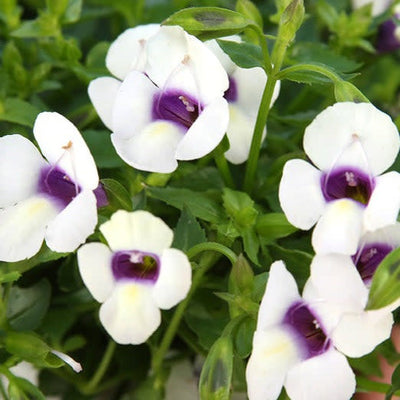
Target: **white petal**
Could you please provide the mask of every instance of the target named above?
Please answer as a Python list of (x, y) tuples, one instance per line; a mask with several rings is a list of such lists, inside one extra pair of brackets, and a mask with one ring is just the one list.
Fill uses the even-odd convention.
[[(227, 135), (230, 146), (229, 150), (224, 154), (228, 161), (234, 164), (240, 164), (246, 161), (248, 157), (252, 139), (255, 122), (255, 119), (248, 116), (237, 106), (231, 102), (229, 105), (229, 124), (227, 130)], [(264, 138), (266, 134), (266, 130), (264, 128), (263, 137)]]
[(320, 355), (309, 359), (296, 365), (289, 370), (285, 384), (286, 391), (291, 400), (346, 400), (350, 399), (355, 390), (355, 377), (345, 357), (337, 351), (332, 349)]
[(347, 356), (352, 357), (360, 357), (373, 351), (376, 346), (390, 337), (393, 322), (393, 318), (391, 312), (375, 310), (373, 311), (368, 311), (358, 314), (347, 314), (343, 316), (332, 335), (333, 342), (336, 348)]
[(112, 123), (114, 134), (121, 138), (128, 139), (134, 136), (139, 135), (144, 128), (153, 121), (152, 113), (153, 111), (153, 100), (154, 96), (159, 90), (151, 81), (147, 76), (136, 71), (131, 71), (123, 82), (117, 95), (114, 103)]
[(88, 243), (79, 248), (77, 254), (78, 263), (80, 274), (85, 285), (95, 299), (99, 302), (103, 302), (110, 296), (114, 286), (114, 278), (112, 272), (112, 253), (107, 246), (101, 243)]
[(160, 273), (156, 282), (153, 288), (153, 298), (158, 307), (162, 309), (169, 309), (174, 306), (185, 298), (191, 286), (191, 278), (192, 276), (190, 263), (187, 257), (182, 251), (175, 249), (167, 249), (162, 253), (160, 261), (161, 263)]
[(360, 103), (345, 102), (337, 103), (321, 112), (305, 130), (304, 141), (304, 150), (316, 166), (325, 171), (330, 170), (344, 150), (355, 140), (359, 140), (363, 148), (372, 175), (378, 175), (389, 167), (394, 161), (398, 153), (400, 144), (399, 135), (396, 127), (389, 116), (377, 109), (371, 103)]
[(121, 82), (116, 79), (109, 77), (101, 77), (91, 81), (88, 87), (88, 94), (90, 99), (100, 118), (104, 124), (108, 129), (113, 130), (113, 122), (112, 118), (113, 114), (113, 109), (118, 92), (121, 86)]
[[(204, 42), (204, 43), (212, 52), (218, 59), (224, 68), (226, 72), (230, 75), (238, 68), (234, 62), (230, 58), (221, 48), (216, 40), (212, 39)], [(219, 38), (222, 40), (235, 42), (240, 44), (241, 40), (240, 35), (231, 35), (233, 36)]]
[(92, 191), (84, 190), (76, 196), (68, 206), (59, 213), (55, 219), (49, 223), (45, 237), (46, 243), (51, 250), (58, 252), (71, 252), (77, 249), (80, 244), (84, 243), (89, 235), (93, 233), (97, 222), (97, 204), (95, 195)]
[(330, 254), (328, 255), (316, 255), (312, 261), (310, 268), (311, 275), (305, 286), (303, 293), (303, 297), (320, 318), (328, 336), (336, 326), (345, 313), (362, 313), (368, 298), (368, 291), (350, 257), (345, 255), (337, 254)]
[(246, 369), (246, 377), (249, 400), (272, 400), (277, 399), (281, 390), (288, 370), (300, 360), (299, 354), (296, 347), (295, 343), (290, 335), (280, 328), (273, 328), (266, 331), (256, 331), (253, 338), (253, 350)]
[(106, 65), (110, 72), (119, 79), (123, 80), (131, 70), (137, 70), (142, 71), (146, 60), (144, 48), (145, 48), (145, 42), (159, 30), (159, 24), (147, 24), (128, 29), (118, 36), (116, 40), (111, 44), (106, 57)]
[(322, 216), (318, 222), (312, 234), (312, 244), (316, 253), (324, 254), (329, 253), (339, 253), (351, 255), (356, 253), (359, 241), (362, 234), (362, 229), (363, 207), (358, 203), (352, 200), (346, 199), (341, 199), (328, 203), (326, 208)]
[(94, 190), (98, 185), (99, 180), (96, 165), (90, 152), (80, 133), (74, 125), (63, 116), (55, 112), (43, 112), (38, 115), (33, 128), (34, 135), (44, 156), (53, 165), (57, 165), (68, 174), (73, 181), (77, 183), (84, 189), (89, 189)]
[(397, 223), (383, 227), (374, 231), (370, 231), (364, 234), (360, 241), (359, 249), (364, 247), (369, 244), (385, 243), (393, 247), (393, 248), (400, 247), (400, 223)]
[(146, 211), (140, 211), (130, 212), (119, 210), (111, 216), (110, 220), (100, 226), (100, 230), (106, 239), (110, 247), (113, 251), (124, 250), (139, 250), (145, 252), (150, 252), (159, 255), (172, 244), (173, 236), (173, 231), (159, 218)]
[(46, 226), (58, 212), (55, 206), (48, 200), (42, 197), (36, 196), (22, 201), (13, 206), (8, 207), (0, 210), (0, 260), (10, 262), (19, 261), (31, 257), (37, 253), (40, 249), (44, 239)]
[(279, 188), (279, 198), (281, 207), (290, 223), (295, 226), (301, 229), (308, 230), (314, 225), (321, 215), (325, 206), (325, 201), (320, 186), (321, 173), (309, 163), (299, 159), (287, 161), (284, 167), (282, 177)]
[(209, 153), (220, 143), (227, 129), (229, 120), (229, 113), (228, 104), (224, 98), (218, 98), (205, 107), (179, 143), (176, 152), (176, 158), (179, 160), (191, 160), (200, 158)]
[(141, 285), (133, 283), (125, 284), (120, 283), (115, 288), (111, 297), (100, 307), (100, 320), (107, 332), (110, 334), (114, 341), (120, 344), (140, 344), (145, 342), (161, 323), (161, 315), (160, 311), (153, 302), (151, 294), (151, 286)]
[(376, 184), (364, 214), (364, 226), (366, 230), (375, 230), (383, 227), (386, 225), (394, 224), (396, 222), (400, 206), (400, 173), (393, 171), (376, 177)]
[(23, 200), (35, 193), (37, 188), (38, 180), (41, 168), (47, 164), (44, 160), (35, 146), (27, 139), (20, 135), (6, 135), (0, 138), (0, 177), (3, 187), (0, 193), (0, 207), (12, 205), (21, 200)]
[(281, 323), (286, 312), (293, 303), (300, 300), (296, 282), (291, 274), (287, 270), (283, 262), (281, 261), (276, 261), (271, 266), (265, 293), (261, 302), (258, 317), (257, 330), (264, 330), (271, 326)]
[(119, 156), (128, 164), (137, 169), (152, 172), (169, 173), (174, 171), (178, 165), (176, 158), (176, 150), (178, 145), (184, 134), (184, 129), (177, 124), (160, 120), (147, 125), (140, 133), (140, 134), (129, 139), (125, 139), (116, 134), (111, 135), (112, 142)]

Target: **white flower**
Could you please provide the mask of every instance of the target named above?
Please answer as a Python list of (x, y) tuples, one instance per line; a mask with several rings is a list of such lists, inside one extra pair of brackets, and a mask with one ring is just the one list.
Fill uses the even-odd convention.
[[(230, 145), (229, 151), (225, 152), (225, 156), (232, 164), (239, 164), (244, 162), (248, 159), (256, 119), (262, 96), (267, 79), (267, 75), (263, 69), (259, 67), (245, 69), (237, 66), (231, 60), (222, 50), (219, 46), (216, 40), (211, 40), (204, 43), (214, 52), (224, 67), (229, 77), (229, 87), (224, 96), (228, 102), (229, 106), (229, 124), (227, 130), (227, 135)], [(271, 108), (279, 94), (280, 86), (279, 80), (275, 87), (271, 101)], [(221, 39), (231, 41), (240, 42), (240, 36), (229, 36)], [(266, 135), (266, 127), (264, 130), (263, 137)]]
[(160, 219), (145, 211), (136, 211), (131, 213), (124, 211), (116, 211), (109, 221), (100, 226), (100, 230), (109, 244), (95, 243), (84, 244), (78, 251), (79, 268), (83, 281), (94, 298), (103, 304), (100, 309), (100, 320), (107, 331), (118, 344), (137, 344), (145, 342), (161, 323), (160, 309), (170, 309), (187, 296), (191, 283), (191, 266), (185, 254), (177, 249), (169, 248), (173, 239), (172, 230)]
[(368, 4), (372, 4), (372, 16), (376, 16), (383, 13), (384, 12), (389, 8), (393, 1), (394, 0), (352, 0), (352, 4), (354, 9), (357, 9), (367, 5)]
[(284, 168), (279, 190), (280, 204), (289, 221), (298, 228), (308, 230), (317, 222), (312, 237), (312, 243), (316, 253), (334, 253), (355, 254), (361, 235), (367, 231), (372, 231), (395, 222), (400, 208), (400, 174), (394, 171), (379, 175), (395, 161), (399, 148), (399, 135), (396, 127), (388, 116), (370, 104), (345, 102), (336, 104), (322, 111), (306, 129), (304, 137), (304, 148), (307, 155), (319, 170), (304, 160), (295, 159), (287, 162)]
[(96, 165), (88, 148), (76, 127), (64, 117), (57, 113), (43, 112), (36, 119), (33, 130), (35, 138), (46, 161), (32, 143), (21, 135), (9, 135), (0, 138), (0, 178), (3, 183), (3, 189), (0, 196), (0, 261), (18, 261), (31, 257), (37, 253), (41, 247), (44, 239), (51, 250), (59, 252), (72, 252), (93, 232), (97, 222), (96, 198), (93, 191), (97, 188), (99, 181)]
[[(137, 31), (131, 31), (120, 36), (112, 46), (107, 59), (109, 68), (120, 80), (109, 77), (98, 78), (90, 83), (88, 91), (92, 102), (104, 123), (113, 133), (111, 137), (117, 152), (124, 161), (137, 169), (165, 173), (174, 171), (177, 167), (177, 160), (190, 160), (200, 158), (212, 151), (223, 138), (228, 124), (229, 112), (227, 103), (223, 96), (229, 84), (227, 76), (219, 61), (203, 43), (177, 26), (166, 26), (158, 28), (152, 25)], [(136, 40), (133, 56), (125, 60), (126, 51)]]
[(355, 390), (355, 377), (344, 355), (335, 350), (334, 341), (328, 336), (329, 332), (323, 323), (320, 314), (315, 312), (314, 305), (314, 298), (311, 293), (303, 292), (303, 300), (299, 295), (295, 280), (286, 269), (281, 260), (272, 264), (265, 294), (261, 303), (258, 317), (257, 326), (253, 339), (253, 350), (246, 369), (246, 377), (248, 388), (248, 395), (250, 400), (272, 400), (277, 399), (283, 386), (291, 400), (342, 400), (349, 399)]
[(311, 275), (305, 286), (304, 293), (315, 298), (313, 306), (324, 324), (330, 330), (330, 334), (336, 348), (348, 356), (353, 357), (360, 357), (372, 351), (380, 343), (390, 337), (393, 320), (391, 311), (397, 308), (398, 302), (377, 310), (365, 310), (368, 299), (368, 290), (350, 256), (339, 254), (330, 254), (328, 255), (316, 255), (311, 264)]

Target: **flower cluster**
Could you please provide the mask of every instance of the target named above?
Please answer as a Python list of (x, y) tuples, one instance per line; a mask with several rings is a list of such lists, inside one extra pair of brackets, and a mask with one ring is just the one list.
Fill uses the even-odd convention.
[(271, 268), (266, 291), (260, 307), (257, 326), (253, 341), (253, 350), (247, 369), (249, 399), (277, 399), (283, 385), (291, 399), (349, 399), (355, 389), (355, 377), (344, 356), (360, 357), (370, 352), (380, 343), (389, 337), (393, 322), (392, 311), (398, 307), (398, 301), (379, 310), (366, 310), (370, 282), (379, 264), (390, 251), (399, 246), (400, 228), (396, 221), (400, 206), (400, 174), (394, 171), (381, 174), (394, 162), (400, 143), (398, 131), (389, 117), (369, 103), (336, 103), (320, 113), (306, 129), (304, 137), (304, 149), (309, 158), (319, 169), (301, 159), (287, 161), (284, 168), (279, 190), (281, 206), (291, 224), (307, 230), (317, 223), (312, 236), (312, 243), (316, 254), (310, 266), (310, 276), (305, 285), (302, 299), (298, 294), (296, 283), (281, 261), (275, 262)]

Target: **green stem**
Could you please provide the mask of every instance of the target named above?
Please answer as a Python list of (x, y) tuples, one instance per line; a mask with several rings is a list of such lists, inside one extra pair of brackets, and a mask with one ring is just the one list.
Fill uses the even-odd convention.
[(200, 253), (206, 251), (215, 251), (226, 256), (230, 261), (233, 265), (237, 260), (237, 255), (231, 250), (225, 246), (219, 243), (215, 242), (205, 242), (196, 245), (189, 249), (186, 253), (189, 259), (193, 258)]
[(235, 188), (235, 184), (233, 180), (229, 166), (225, 157), (222, 151), (221, 151), (217, 148), (215, 152), (214, 153), (214, 159), (216, 164), (227, 187), (231, 188)]
[(264, 68), (266, 71), (268, 75), (272, 72), (272, 67), (270, 59), (269, 50), (267, 44), (266, 37), (265, 35), (258, 25), (253, 25), (253, 24), (248, 27), (251, 29), (258, 35), (259, 41), (260, 46), (262, 51), (264, 63)]
[(84, 392), (88, 394), (93, 392), (96, 388), (106, 372), (108, 368), (114, 353), (116, 347), (116, 343), (112, 340), (110, 340), (107, 347), (99, 366), (91, 379), (84, 388)]

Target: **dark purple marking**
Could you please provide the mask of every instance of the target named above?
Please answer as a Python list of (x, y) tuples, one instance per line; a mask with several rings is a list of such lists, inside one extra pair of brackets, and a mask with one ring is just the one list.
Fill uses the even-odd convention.
[(360, 251), (359, 251), (354, 255), (352, 257), (354, 264), (355, 264), (360, 275), (365, 284), (369, 284), (370, 283), (377, 268), (382, 261), (394, 248), (386, 243), (373, 243), (367, 245)]
[(374, 178), (353, 167), (339, 167), (341, 168), (334, 169), (328, 174), (326, 173), (321, 176), (321, 186), (324, 197), (328, 202), (344, 198), (352, 199), (364, 205), (368, 204), (370, 198), (374, 188), (375, 184)]
[(317, 317), (313, 315), (307, 305), (301, 302), (295, 302), (288, 310), (285, 315), (283, 320), (283, 324), (289, 327), (301, 343), (303, 348), (305, 349), (305, 358), (307, 359), (322, 354), (328, 350), (331, 344), (330, 340), (326, 335)]
[(202, 109), (202, 107), (197, 100), (184, 93), (176, 91), (164, 91), (156, 94), (153, 99), (152, 116), (154, 120), (165, 120), (174, 122), (184, 126), (184, 127), (189, 128), (198, 117)]
[(107, 197), (106, 192), (101, 182), (99, 184), (95, 190), (93, 191), (95, 195), (97, 203), (97, 208), (105, 207), (105, 206), (109, 205), (109, 202)]
[(399, 39), (395, 36), (395, 31), (399, 23), (399, 18), (394, 17), (384, 22), (379, 26), (376, 41), (376, 48), (379, 53), (383, 53), (392, 52), (400, 48), (400, 43)]
[(38, 192), (49, 196), (60, 204), (64, 208), (74, 199), (81, 190), (81, 188), (63, 171), (58, 167), (49, 165), (43, 168), (40, 173), (38, 184)]
[(229, 102), (233, 102), (237, 101), (238, 97), (237, 83), (233, 77), (229, 76), (229, 86), (227, 90), (226, 90), (224, 94), (224, 98)]
[(115, 280), (128, 279), (138, 281), (155, 283), (158, 279), (160, 268), (160, 259), (156, 254), (132, 250), (130, 251), (120, 251), (113, 254), (112, 261), (112, 270)]

